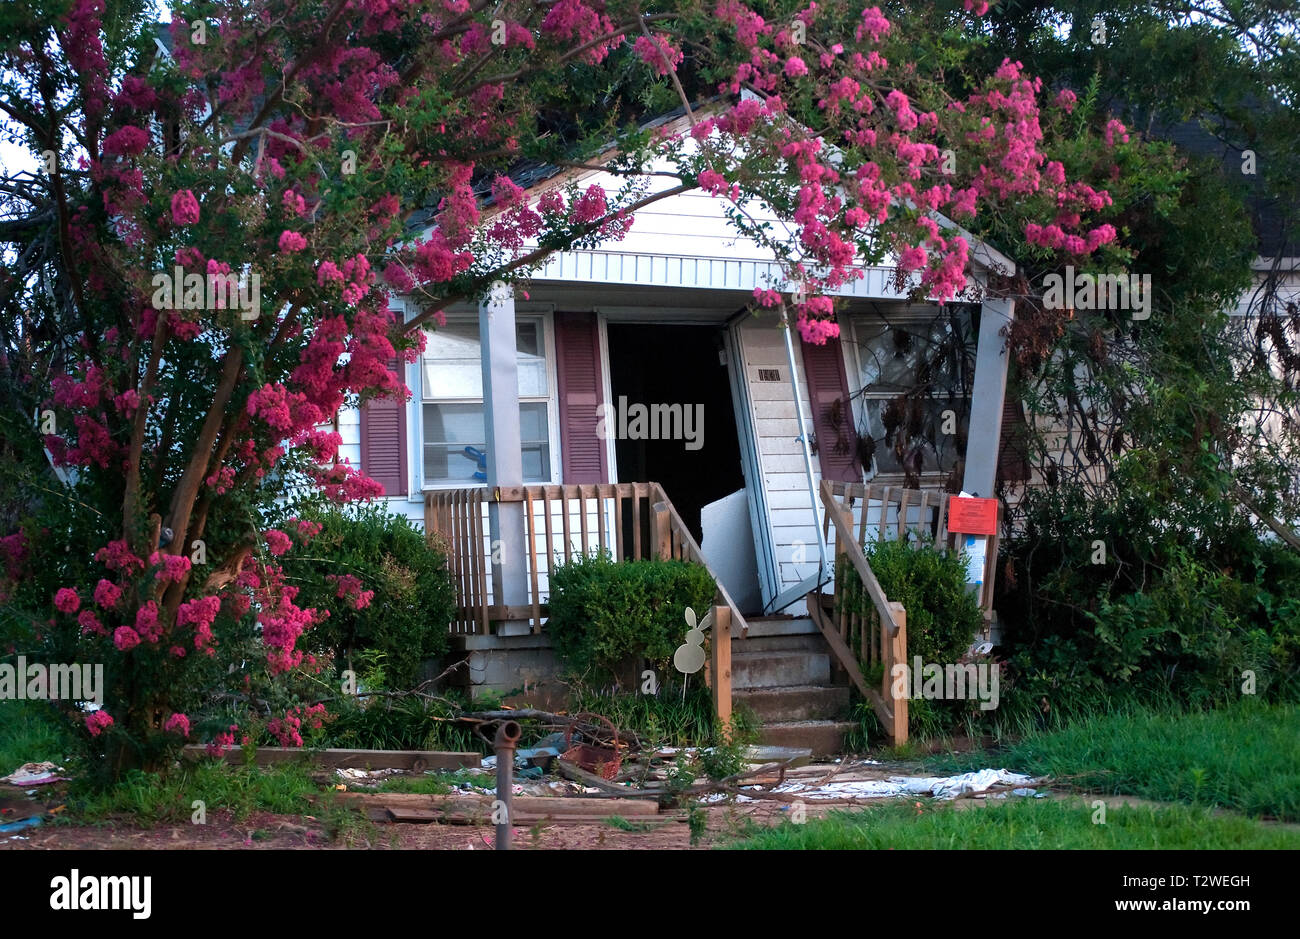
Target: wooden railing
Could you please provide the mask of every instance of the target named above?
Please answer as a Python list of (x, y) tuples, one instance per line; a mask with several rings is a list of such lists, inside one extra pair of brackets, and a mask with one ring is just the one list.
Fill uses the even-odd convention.
[[(869, 539), (911, 538), (948, 547), (962, 555), (965, 539), (947, 530), (949, 495), (945, 493), (822, 480), (820, 494), (824, 509), (824, 535), (828, 540), (834, 531), (836, 570), (835, 591), (828, 609), (821, 593), (808, 595), (808, 609), (841, 665), (866, 699), (870, 700), (891, 740), (896, 744), (907, 741), (907, 698), (893, 698), (892, 668), (896, 664), (907, 665), (906, 611), (900, 603), (889, 600), (871, 568), (863, 549)], [(985, 615), (986, 636), (991, 608), (999, 536), (989, 537), (978, 602)], [(859, 662), (871, 667), (879, 663), (884, 671), (880, 690), (868, 687)], [(856, 570), (860, 586), (843, 576), (848, 566)], [(871, 600), (864, 611), (859, 590)]]
[[(720, 716), (730, 718), (730, 639), (733, 626), (744, 632), (748, 626), (659, 483), (622, 483), (579, 485), (530, 485), (519, 487), (478, 487), (430, 492), (426, 500), (425, 521), (428, 537), (439, 541), (446, 553), (457, 602), (450, 628), (453, 633), (489, 634), (493, 621), (527, 621), (534, 633), (540, 632), (550, 612), (542, 597), (549, 597), (551, 572), (556, 565), (569, 562), (576, 556), (607, 552), (617, 561), (653, 558), (680, 559), (706, 567), (717, 585), (713, 615), (710, 680)], [(492, 503), (523, 503), (528, 604), (510, 607), (493, 595), (491, 571), (493, 553), (486, 513)], [(498, 558), (518, 557), (519, 545), (502, 545)]]

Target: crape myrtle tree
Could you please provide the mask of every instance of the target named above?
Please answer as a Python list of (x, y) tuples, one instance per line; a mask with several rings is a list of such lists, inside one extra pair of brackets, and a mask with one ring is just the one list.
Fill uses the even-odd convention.
[[(622, 237), (638, 207), (698, 187), (727, 202), (735, 225), (776, 251), (787, 280), (756, 292), (756, 305), (787, 307), (806, 342), (837, 335), (831, 292), (892, 253), (918, 295), (952, 300), (964, 286), (972, 245), (937, 215), (965, 223), (992, 212), (1046, 247), (1081, 259), (1097, 253), (1123, 261), (1103, 182), (1069, 175), (1050, 151), (1073, 97), (1045, 92), (1014, 60), (968, 79), (966, 92), (950, 94), (942, 45), (977, 27), (987, 3), (951, 5), (926, 56), (875, 5), (669, 1), (269, 0), (175, 3), (167, 28), (93, 0), (16, 0), (0, 13), (0, 98), (8, 133), (32, 152), (39, 169), (4, 174), (6, 266), (0, 285), (0, 442), (5, 479), (0, 571), (8, 649), (36, 660), (105, 663), (104, 708), (67, 711), (87, 749), (112, 773), (157, 763), (188, 737), (229, 744), (248, 727), (201, 728), (198, 720), (220, 696), (257, 704), (272, 736), (299, 744), (304, 723), (321, 720), (320, 662), (302, 652), (300, 637), (330, 611), (301, 607), (277, 560), (315, 534), (289, 507), (306, 496), (343, 503), (380, 496), (380, 487), (338, 457), (337, 411), (374, 397), (409, 395), (390, 362), (412, 361), (450, 303), (480, 297), (496, 281), (522, 282), (550, 252)], [(584, 167), (612, 148), (617, 191), (568, 185), (532, 199), (509, 176), (525, 160)], [(769, 204), (786, 225), (776, 232), (751, 221), (754, 202)], [(404, 324), (388, 308), (395, 293), (413, 299), (421, 312)], [(645, 129), (649, 115), (676, 104), (686, 120)], [(1115, 123), (1092, 136), (1092, 147), (1112, 147), (1125, 129)], [(651, 160), (668, 160), (670, 184), (652, 189)], [(364, 583), (336, 602), (365, 603)]]

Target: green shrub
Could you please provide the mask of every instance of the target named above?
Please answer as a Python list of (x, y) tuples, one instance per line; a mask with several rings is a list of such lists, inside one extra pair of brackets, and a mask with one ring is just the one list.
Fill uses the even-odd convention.
[[(965, 562), (956, 554), (924, 544), (914, 545), (898, 540), (885, 540), (867, 545), (863, 551), (888, 600), (902, 603), (906, 611), (907, 649), (908, 659), (919, 654), (925, 663), (955, 663), (966, 653), (976, 635), (983, 628), (983, 617), (975, 595), (967, 591)], [(857, 599), (858, 611), (866, 615), (872, 604), (864, 589), (851, 593)], [(844, 564), (844, 574), (857, 585), (861, 583), (854, 568)]]
[[(1149, 702), (1158, 698), (1198, 708), (1240, 699), (1245, 672), (1254, 675), (1254, 693), (1268, 700), (1292, 700), (1300, 690), (1300, 557), (1279, 542), (1262, 540), (1240, 519), (1175, 528), (1161, 521), (1164, 504), (1140, 486), (1121, 478), (1108, 498), (1092, 497), (1079, 486), (1032, 492), (1025, 498), (1025, 531), (1004, 545), (1007, 575), (1002, 581), (997, 607), (1005, 625), (1004, 646), (1017, 689), (1054, 713), (1085, 714), (1130, 698)], [(1094, 564), (1094, 533), (1105, 532), (1105, 560)]]
[(550, 580), (550, 617), (547, 628), (560, 660), (580, 680), (614, 683), (631, 660), (646, 660), (662, 677), (667, 675), (675, 649), (682, 644), (687, 627), (683, 611), (691, 606), (702, 619), (712, 602), (717, 588), (708, 571), (698, 565), (676, 560), (613, 561), (607, 554), (593, 557), (581, 556), (553, 570)]
[[(373, 506), (345, 511), (333, 510), (304, 517), (323, 526), (320, 534), (303, 547), (296, 547), (282, 559), (287, 582), (301, 589), (296, 601), (300, 607), (318, 606), (333, 609), (331, 616), (311, 629), (304, 638), (314, 645), (316, 653), (334, 653), (338, 670), (350, 667), (360, 671), (362, 660), (383, 665), (371, 669), (372, 683), (379, 674), (385, 687), (404, 690), (415, 686), (422, 662), (445, 652), (454, 596), (444, 555), (428, 546), (424, 535), (405, 518), (386, 513), (381, 507)], [(339, 602), (347, 593), (344, 575), (358, 578), (361, 589), (374, 594), (359, 610), (356, 601)]]

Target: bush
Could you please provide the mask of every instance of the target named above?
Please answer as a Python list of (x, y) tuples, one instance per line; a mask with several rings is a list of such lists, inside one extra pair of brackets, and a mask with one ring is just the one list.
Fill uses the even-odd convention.
[(373, 506), (349, 511), (331, 510), (304, 517), (322, 526), (320, 533), (309, 544), (295, 548), (282, 560), (287, 582), (300, 588), (298, 606), (332, 609), (331, 615), (305, 635), (319, 653), (333, 653), (338, 668), (360, 669), (361, 658), (381, 664), (370, 669), (371, 683), (405, 691), (415, 686), (422, 662), (444, 653), (455, 598), (444, 555), (428, 546), (425, 536), (404, 517), (386, 513), (381, 507)]
[[(864, 550), (869, 564), (889, 600), (901, 603), (906, 609), (907, 651), (909, 659), (918, 654), (925, 663), (945, 664), (958, 662), (967, 651), (976, 635), (983, 627), (983, 616), (975, 596), (966, 589), (966, 565), (958, 555), (926, 544), (914, 545), (898, 540), (883, 540), (867, 545)], [(865, 613), (872, 603), (863, 589), (853, 593), (859, 598), (860, 612)], [(855, 570), (845, 564), (845, 575), (860, 584)]]
[(689, 606), (702, 618), (712, 603), (717, 588), (708, 571), (698, 565), (676, 560), (613, 561), (608, 555), (582, 556), (556, 568), (550, 577), (550, 617), (547, 628), (561, 661), (580, 679), (614, 683), (632, 659), (646, 660), (663, 676), (668, 675), (674, 651), (683, 641), (687, 627), (683, 612)]
[[(1004, 643), (1020, 687), (1046, 708), (1081, 715), (1122, 698), (1161, 699), (1198, 708), (1237, 700), (1243, 693), (1243, 675), (1254, 675), (1254, 693), (1269, 700), (1293, 700), (1300, 686), (1300, 557), (1279, 542), (1259, 539), (1244, 520), (1175, 528), (1158, 521), (1165, 506), (1144, 490), (1121, 480), (1107, 498), (1091, 498), (1078, 486), (1032, 492), (1025, 498), (1025, 532), (1006, 544), (1005, 575), (997, 606), (1006, 626)], [(1079, 533), (1106, 532), (1104, 563), (1093, 563), (1093, 535)]]

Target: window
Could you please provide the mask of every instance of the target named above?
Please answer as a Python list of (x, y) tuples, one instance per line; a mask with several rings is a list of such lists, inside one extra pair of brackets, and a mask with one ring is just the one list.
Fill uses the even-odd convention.
[[(969, 389), (973, 374), (975, 340), (969, 310), (963, 307), (948, 312), (885, 318), (856, 318), (854, 324), (857, 382), (862, 394), (858, 411), (859, 436), (874, 441), (874, 467), (863, 467), (870, 473), (916, 475), (950, 472), (962, 451), (969, 411)], [(946, 422), (944, 412), (952, 410), (954, 419)], [(945, 424), (954, 432), (945, 433)]]
[[(487, 452), (478, 322), (474, 321), (449, 321), (446, 325), (427, 333), (427, 345), (421, 361), (423, 481), (425, 485), (451, 484), (472, 485), (486, 482)], [(525, 482), (546, 482), (551, 480), (550, 401), (550, 381), (543, 320), (519, 318), (516, 325), (516, 339), (523, 469)]]

